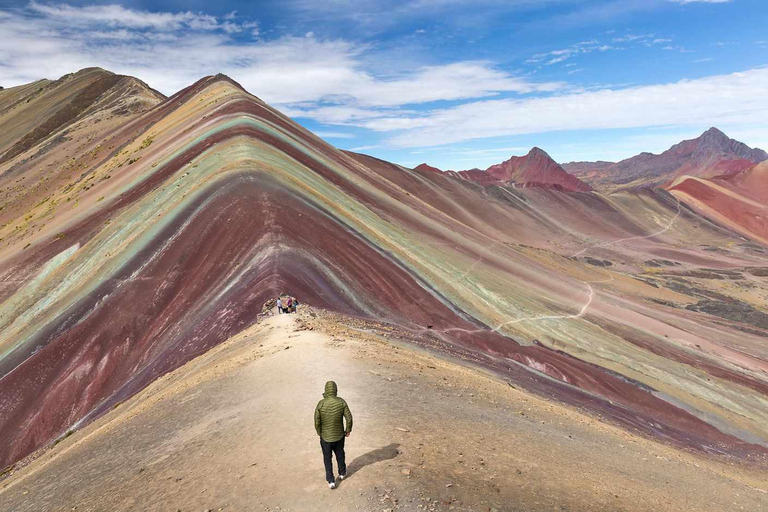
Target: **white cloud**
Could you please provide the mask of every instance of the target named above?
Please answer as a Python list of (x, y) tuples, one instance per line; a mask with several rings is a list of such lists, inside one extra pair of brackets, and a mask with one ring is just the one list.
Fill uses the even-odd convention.
[(661, 48), (664, 50), (669, 51), (673, 51), (681, 53), (695, 53), (691, 50), (689, 50), (682, 46), (668, 45)]
[[(381, 109), (380, 115), (390, 115), (389, 109), (409, 104), (487, 98), (503, 93), (526, 93), (557, 90), (562, 84), (553, 82), (539, 83), (513, 75), (484, 61), (463, 61), (434, 66), (423, 66), (405, 73), (378, 76), (363, 65), (372, 47), (343, 40), (324, 40), (309, 33), (302, 37), (287, 36), (268, 41), (256, 39), (258, 28), (256, 21), (239, 19), (234, 11), (220, 18), (201, 13), (183, 12), (177, 13), (140, 11), (116, 5), (78, 7), (65, 4), (51, 5), (32, 2), (25, 9), (0, 12), (0, 81), (6, 86), (29, 82), (40, 78), (43, 71), (52, 79), (89, 65), (139, 77), (166, 94), (171, 94), (208, 74), (223, 72), (238, 80), (247, 89), (268, 102), (299, 112), (312, 107), (316, 116), (332, 121), (357, 119), (359, 110)], [(363, 117), (370, 118), (375, 114), (367, 111)]]
[(653, 33), (647, 34), (627, 34), (623, 36), (613, 38), (612, 41), (622, 43), (630, 43), (650, 47), (659, 44), (671, 43), (673, 40), (667, 37), (659, 37)]
[(454, 148), (454, 151), (459, 154), (469, 156), (482, 155), (489, 155), (493, 158), (498, 158), (497, 153), (506, 155), (521, 154), (527, 153), (530, 149), (529, 147), (519, 146), (513, 147), (504, 147), (494, 148), (478, 149), (458, 148)]
[(526, 60), (526, 63), (533, 64), (543, 63), (545, 65), (550, 65), (558, 63), (580, 54), (587, 54), (596, 51), (605, 51), (613, 49), (613, 47), (599, 43), (597, 40), (590, 40), (577, 43), (565, 48), (554, 50), (549, 52), (536, 54)]
[(768, 89), (768, 68), (759, 68), (743, 72), (664, 84), (563, 94), (540, 98), (487, 100), (468, 103), (452, 108), (434, 110), (426, 114), (391, 118), (378, 118), (356, 124), (378, 131), (403, 131), (390, 137), (384, 144), (395, 147), (416, 147), (431, 146), (483, 138), (568, 130), (632, 128), (662, 126), (693, 127), (748, 125), (768, 132), (768, 104), (764, 91)]
[(628, 34), (620, 37), (613, 38), (613, 42), (624, 42), (643, 41), (651, 39), (652, 40), (656, 34), (639, 34), (641, 35), (633, 34)]
[(611, 43), (619, 43), (619, 45), (605, 44), (595, 39), (578, 42), (567, 47), (543, 53), (539, 53), (532, 56), (526, 60), (526, 64), (542, 64), (547, 66), (559, 63), (567, 60), (579, 55), (583, 55), (595, 52), (605, 52), (615, 50), (621, 50), (638, 45), (649, 47), (658, 44), (671, 42), (673, 39), (655, 37), (655, 34), (628, 34), (626, 35), (612, 38)]
[[(407, 74), (385, 79), (377, 77), (359, 68), (354, 58), (357, 51), (354, 46), (331, 45), (313, 39), (297, 40), (285, 38), (263, 46), (264, 50), (247, 68), (232, 71), (247, 87), (269, 101), (280, 104), (304, 101), (321, 101), (344, 104), (347, 110), (351, 104), (360, 107), (388, 107), (444, 100), (458, 100), (491, 96), (504, 92), (525, 93), (556, 90), (563, 85), (558, 83), (534, 83), (494, 68), (487, 62), (463, 62), (424, 67)], [(277, 52), (291, 53), (277, 59), (272, 58)]]
[(43, 16), (49, 20), (58, 20), (64, 22), (70, 27), (90, 27), (96, 24), (109, 27), (122, 27), (134, 29), (177, 30), (184, 28), (196, 30), (210, 30), (222, 27), (216, 17), (200, 13), (184, 12), (175, 13), (142, 11), (129, 9), (117, 4), (110, 5), (77, 7), (66, 4), (44, 4), (33, 1), (28, 4), (28, 9)]

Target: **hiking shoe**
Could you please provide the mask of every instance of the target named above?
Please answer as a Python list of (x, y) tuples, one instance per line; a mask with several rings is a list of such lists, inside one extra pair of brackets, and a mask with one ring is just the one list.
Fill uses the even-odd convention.
[(328, 484), (330, 489), (335, 489), (336, 487), (336, 486), (335, 482), (331, 482)]
[(344, 480), (346, 477), (346, 475), (344, 474), (340, 474), (339, 477), (340, 480)]

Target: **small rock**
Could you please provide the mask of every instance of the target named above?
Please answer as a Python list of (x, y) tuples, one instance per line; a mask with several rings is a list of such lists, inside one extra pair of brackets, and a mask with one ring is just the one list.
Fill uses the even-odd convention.
[(403, 432), (410, 432), (410, 430), (406, 428), (400, 427), (396, 427), (396, 430)]
[(453, 484), (451, 483), (447, 484), (444, 486), (447, 488), (453, 487)]
[(411, 472), (410, 469), (403, 469), (402, 468), (401, 473), (405, 475), (410, 475)]

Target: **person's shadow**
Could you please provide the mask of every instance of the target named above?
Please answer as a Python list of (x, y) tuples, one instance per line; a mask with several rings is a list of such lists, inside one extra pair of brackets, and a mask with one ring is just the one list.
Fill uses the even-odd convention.
[(357, 457), (347, 465), (346, 479), (350, 477), (365, 466), (386, 460), (390, 460), (396, 458), (399, 453), (398, 449), (401, 444), (395, 443), (390, 444), (390, 445), (373, 450)]

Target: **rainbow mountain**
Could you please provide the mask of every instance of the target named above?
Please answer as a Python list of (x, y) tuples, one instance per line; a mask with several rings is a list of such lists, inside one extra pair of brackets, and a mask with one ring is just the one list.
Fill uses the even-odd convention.
[(407, 168), (361, 154), (338, 150), (222, 75), (208, 76), (167, 99), (138, 80), (91, 68), (54, 81), (0, 90), (0, 120), (5, 132), (0, 149), (0, 184), (3, 196), (0, 220), (0, 467), (14, 463), (114, 407), (160, 377), (258, 321), (264, 303), (284, 291), (313, 306), (374, 321), (397, 331), (408, 341), (487, 368), (529, 390), (598, 414), (609, 422), (692, 450), (732, 457), (764, 457), (768, 450), (768, 322), (766, 246), (688, 204), (686, 193), (656, 189), (623, 190), (612, 194), (501, 182), (484, 184), (447, 173)]

